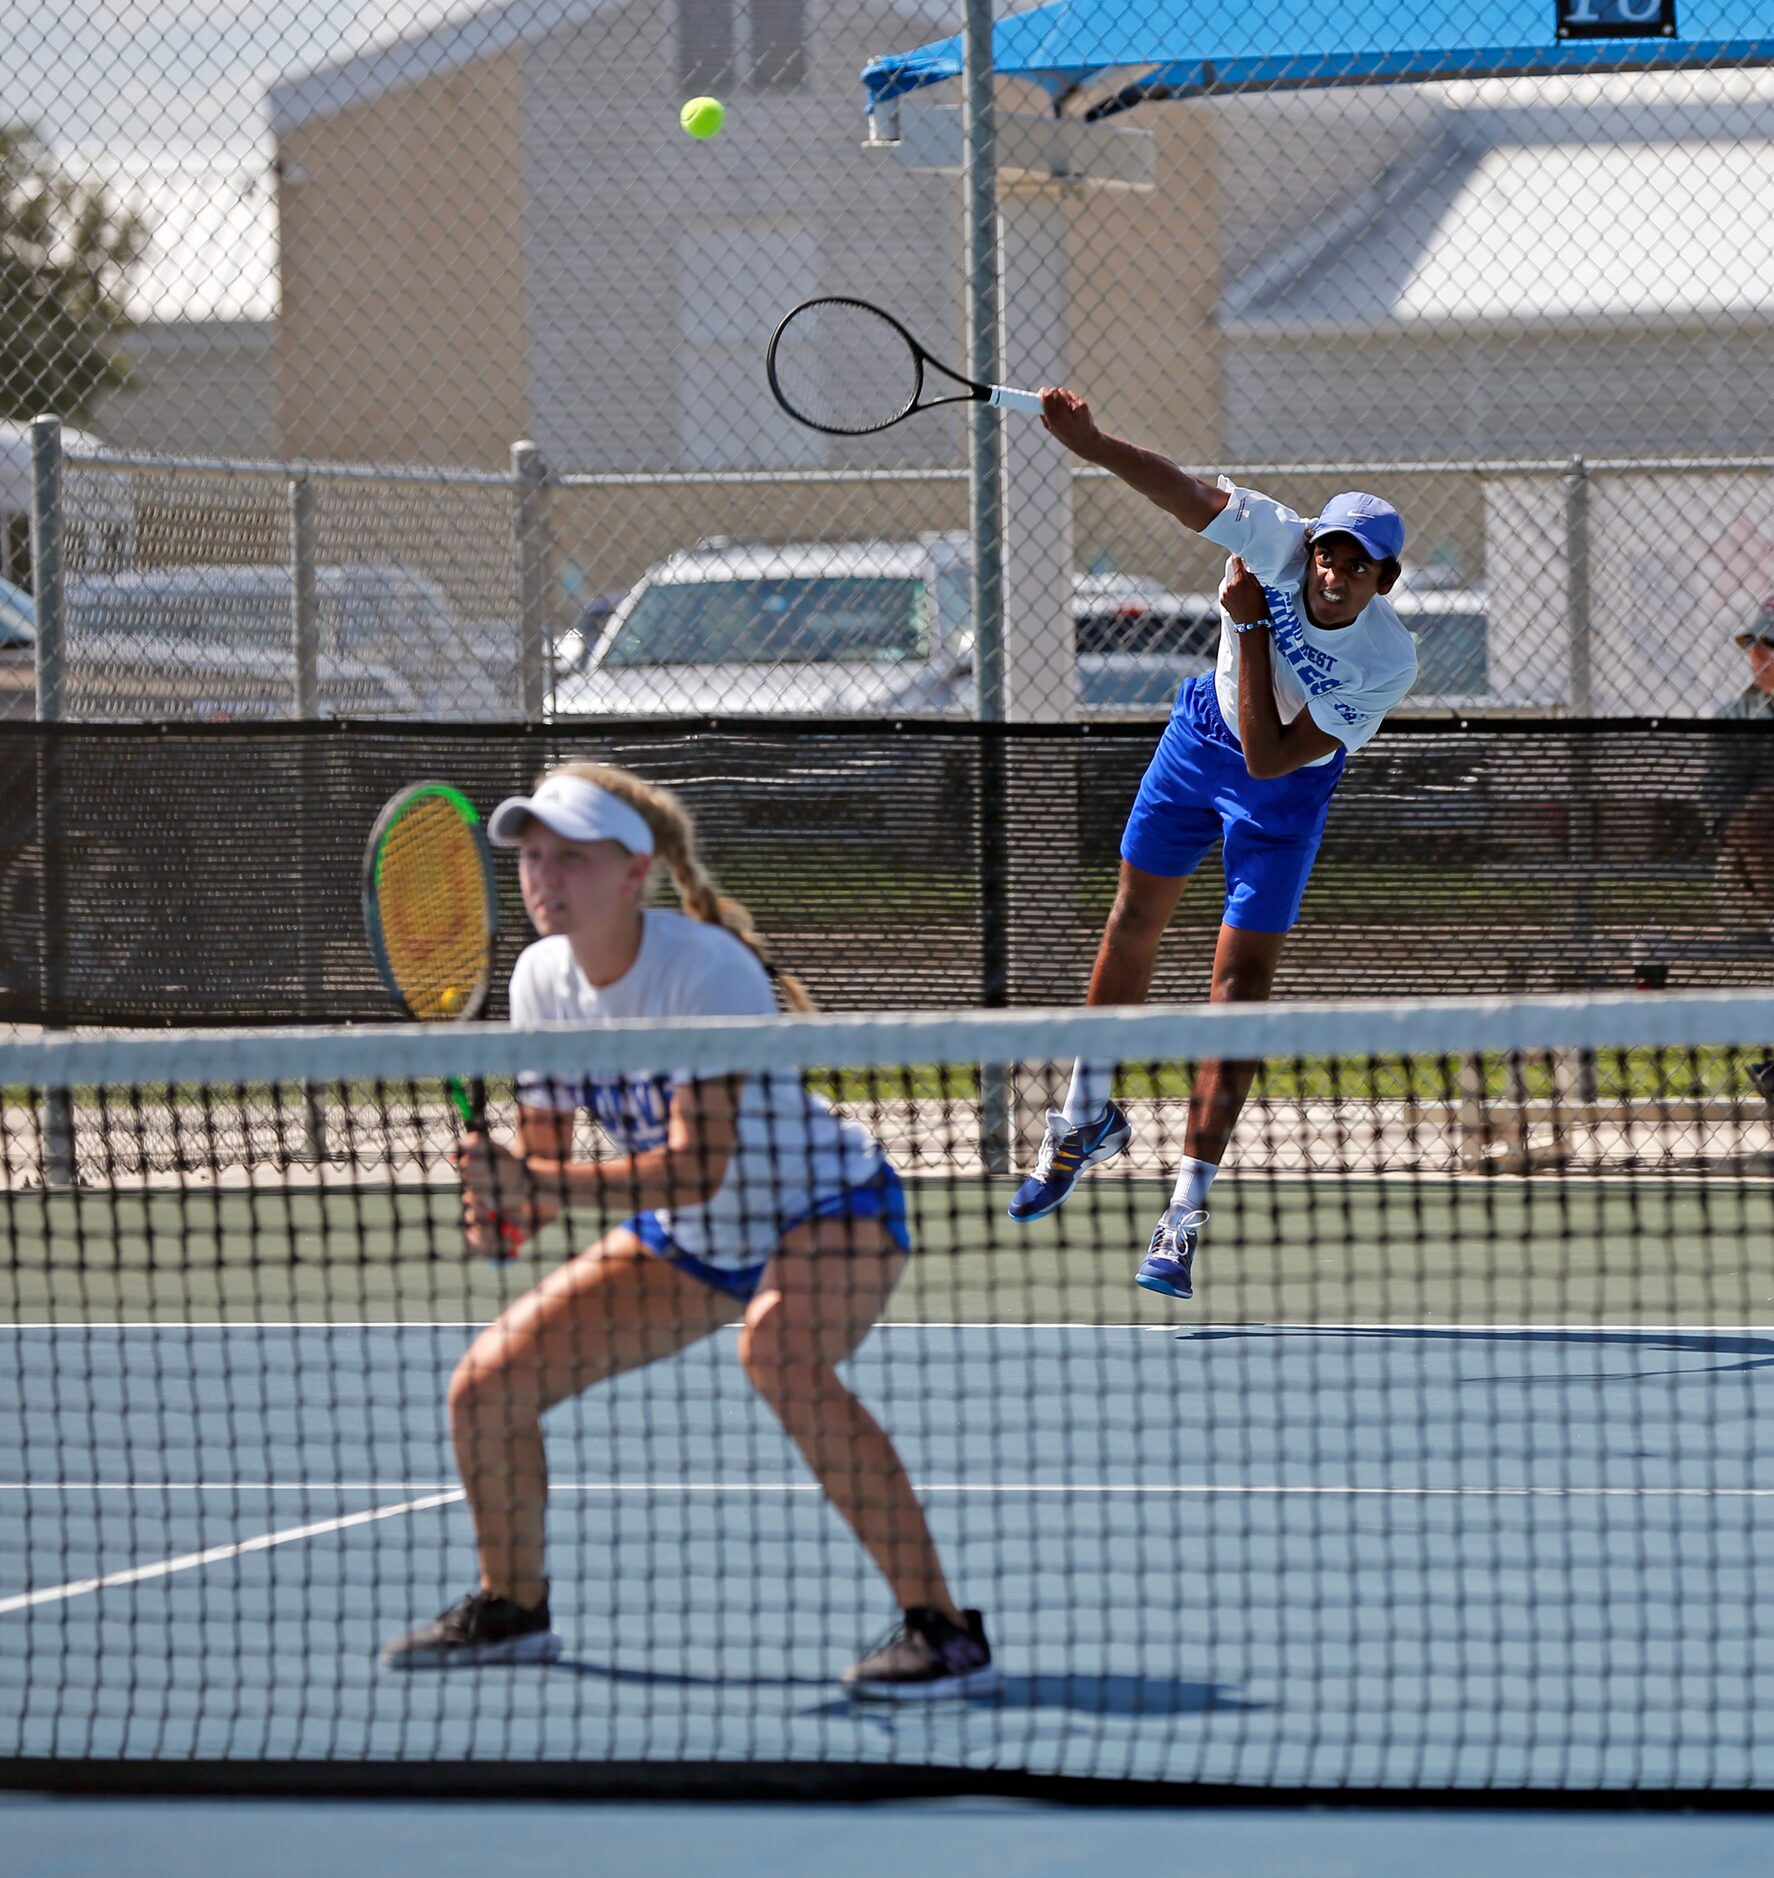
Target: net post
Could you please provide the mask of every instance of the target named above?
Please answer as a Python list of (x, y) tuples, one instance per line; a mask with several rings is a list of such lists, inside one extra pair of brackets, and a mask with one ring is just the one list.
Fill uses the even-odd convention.
[(513, 491), (513, 540), (519, 628), (518, 660), (522, 716), (529, 722), (541, 721), (546, 708), (548, 663), (545, 604), (543, 492), (547, 473), (537, 444), (522, 439), (511, 446), (510, 460)]
[[(32, 495), (30, 525), (37, 636), (35, 654), (36, 712), (41, 725), (59, 724), (64, 711), (65, 539), (63, 428), (58, 417), (43, 414), (31, 422)], [(66, 804), (62, 802), (63, 754), (52, 730), (39, 743), (38, 831), (42, 878), (40, 984), (45, 1017), (52, 1026), (63, 1020), (66, 919), (64, 915), (65, 876), (59, 861)], [(44, 1090), (43, 1176), (47, 1186), (69, 1186), (75, 1177), (75, 1145), (72, 1095), (65, 1087)]]

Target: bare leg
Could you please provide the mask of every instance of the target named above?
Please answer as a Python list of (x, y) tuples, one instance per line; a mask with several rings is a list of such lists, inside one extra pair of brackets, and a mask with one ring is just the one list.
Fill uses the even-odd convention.
[(922, 1507), (890, 1437), (837, 1374), (836, 1365), (852, 1353), (873, 1326), (905, 1261), (881, 1225), (868, 1219), (808, 1221), (785, 1238), (747, 1311), (739, 1350), (749, 1378), (777, 1415), (829, 1497), (887, 1581), (900, 1608), (931, 1607), (960, 1622)]
[(602, 1380), (679, 1351), (734, 1319), (735, 1303), (646, 1252), (632, 1233), (620, 1228), (554, 1272), (481, 1333), (456, 1368), (448, 1397), (453, 1441), (477, 1536), (483, 1589), (532, 1608), (545, 1596), (544, 1539), (547, 1474), (540, 1418), (548, 1409)]
[[(1222, 1160), (1257, 1067), (1254, 1061), (1208, 1059), (1200, 1063), (1191, 1093), (1184, 1152), (1190, 1158), (1218, 1165)], [(1216, 948), (1211, 995), (1213, 1002), (1262, 1001), (1268, 999), (1286, 935), (1245, 931), (1222, 924)]]
[(1187, 878), (1151, 875), (1123, 860), (1115, 900), (1099, 944), (1086, 1001), (1089, 1006), (1144, 1003), (1162, 938), (1175, 909)]

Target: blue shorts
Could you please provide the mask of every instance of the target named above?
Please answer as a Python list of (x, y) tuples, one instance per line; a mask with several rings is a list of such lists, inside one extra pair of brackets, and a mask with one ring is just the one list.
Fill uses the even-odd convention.
[[(908, 1254), (912, 1248), (903, 1184), (896, 1170), (884, 1161), (879, 1172), (866, 1182), (833, 1193), (811, 1206), (783, 1217), (778, 1224), (779, 1238), (812, 1219), (848, 1218), (881, 1220), (895, 1246)], [(682, 1249), (671, 1236), (661, 1212), (652, 1209), (624, 1222), (650, 1252), (667, 1260), (704, 1285), (742, 1301), (748, 1301), (756, 1291), (769, 1260), (737, 1268), (717, 1266)]]
[(1223, 864), (1227, 888), (1223, 923), (1244, 930), (1282, 934), (1294, 925), (1321, 841), (1331, 799), (1347, 759), (1342, 749), (1329, 762), (1268, 780), (1249, 776), (1241, 747), (1220, 716), (1212, 672), (1189, 679), (1180, 688), (1173, 715), (1145, 773), (1121, 842), (1121, 858), (1147, 873), (1170, 879), (1192, 874), (1216, 839), (1224, 838)]

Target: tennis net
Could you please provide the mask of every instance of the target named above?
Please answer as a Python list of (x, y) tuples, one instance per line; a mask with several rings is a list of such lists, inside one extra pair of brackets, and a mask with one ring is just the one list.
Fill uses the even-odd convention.
[[(1751, 1804), (1774, 1800), (1774, 1396), (1774, 997), (1670, 996), (726, 1021), (527, 1032), (476, 1026), (51, 1038), (0, 1045), (0, 1339), (16, 1381), (0, 1407), (0, 1775), (12, 1786), (400, 1793), (842, 1795), (967, 1791), (1125, 1797), (1419, 1798)], [(449, 1077), (486, 1076), (496, 1138), (511, 1139), (519, 1081), (530, 1108), (586, 1078), (627, 1078), (633, 1106), (678, 1099), (680, 1177), (704, 1158), (739, 1199), (735, 1245), (810, 1210), (831, 1113), (881, 1142), (903, 1182), (914, 1255), (842, 1375), (902, 1455), (957, 1602), (983, 1610), (1003, 1686), (959, 1699), (894, 1705), (847, 1695), (838, 1675), (893, 1615), (894, 1598), (770, 1405), (792, 1397), (765, 1328), (741, 1332), (742, 1304), (619, 1240), (639, 1287), (581, 1314), (546, 1434), (549, 1602), (563, 1652), (549, 1664), (402, 1672), (377, 1654), (476, 1583), (475, 1533), (451, 1439), (463, 1406), (450, 1378), (483, 1325), (652, 1201), (581, 1115), (575, 1154), (606, 1169), (571, 1189), (539, 1162), (501, 1204), (559, 1210), (511, 1264), (465, 1257)], [(1184, 1147), (1195, 1065), (1253, 1060), (1252, 1093), (1206, 1207), (1189, 1303), (1133, 1285)], [(1113, 1072), (1131, 1143), (1033, 1224), (1005, 1216), (1078, 1055)], [(889, 1210), (874, 1205), (825, 1218), (807, 1321), (867, 1327)], [(702, 1189), (673, 1196), (676, 1244), (731, 1263), (720, 1230), (695, 1237)], [(777, 1264), (753, 1312), (777, 1326), (799, 1281)], [(864, 1503), (882, 1486), (868, 1457), (826, 1456)], [(719, 1128), (750, 1090), (763, 1105), (729, 1152)]]

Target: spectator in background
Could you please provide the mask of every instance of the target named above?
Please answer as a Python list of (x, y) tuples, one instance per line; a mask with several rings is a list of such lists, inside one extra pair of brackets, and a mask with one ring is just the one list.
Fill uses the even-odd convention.
[[(1748, 886), (1770, 933), (1774, 935), (1774, 596), (1763, 599), (1751, 624), (1733, 634), (1735, 643), (1748, 654), (1750, 679), (1743, 692), (1714, 714), (1720, 719), (1756, 722), (1766, 727), (1766, 735), (1735, 735), (1717, 740), (1709, 782), (1722, 858)], [(1774, 1058), (1752, 1066), (1750, 1073), (1763, 1094), (1774, 1102)]]

